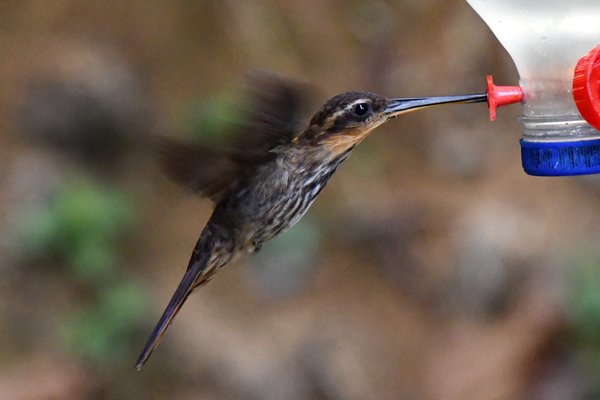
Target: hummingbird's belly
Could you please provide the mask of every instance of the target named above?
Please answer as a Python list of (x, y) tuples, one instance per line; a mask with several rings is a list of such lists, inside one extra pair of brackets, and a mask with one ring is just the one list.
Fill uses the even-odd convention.
[(256, 230), (254, 241), (259, 248), (263, 242), (271, 239), (295, 225), (308, 210), (328, 181), (331, 174), (315, 177), (311, 176), (288, 180), (287, 185), (283, 188), (273, 188), (265, 203), (264, 212), (255, 214), (255, 226), (260, 227)]
[(244, 238), (240, 244), (248, 251), (255, 251), (261, 247), (264, 242), (271, 239), (290, 228), (305, 214), (332, 175), (339, 164), (348, 155), (344, 156), (327, 163), (300, 169), (278, 160), (276, 168), (266, 168), (252, 180), (240, 187), (225, 208), (235, 211), (234, 223), (238, 228), (242, 226), (241, 233)]

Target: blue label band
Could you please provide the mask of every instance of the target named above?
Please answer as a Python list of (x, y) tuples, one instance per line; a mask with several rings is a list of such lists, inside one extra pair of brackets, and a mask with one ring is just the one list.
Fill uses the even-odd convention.
[(556, 142), (537, 142), (520, 139), (521, 147), (522, 164), (526, 173), (535, 176), (568, 176), (600, 173), (600, 139)]

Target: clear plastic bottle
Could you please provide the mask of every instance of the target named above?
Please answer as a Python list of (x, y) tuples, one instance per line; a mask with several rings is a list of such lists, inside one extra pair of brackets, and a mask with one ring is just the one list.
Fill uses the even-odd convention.
[(579, 112), (572, 95), (573, 73), (578, 60), (600, 43), (600, 0), (466, 0), (489, 26), (514, 60), (520, 77), (520, 85), (524, 93), (522, 122), (525, 128), (521, 142), (523, 163), (526, 172), (535, 175), (574, 175), (600, 172), (600, 131), (589, 125)]

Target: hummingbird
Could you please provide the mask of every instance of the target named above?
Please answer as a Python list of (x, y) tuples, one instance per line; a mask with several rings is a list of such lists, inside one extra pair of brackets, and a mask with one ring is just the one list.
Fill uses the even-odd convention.
[(453, 96), (402, 98), (388, 98), (366, 91), (355, 91), (339, 94), (327, 101), (304, 128), (297, 122), (304, 91), (294, 82), (267, 74), (255, 82), (246, 123), (240, 128), (235, 140), (228, 147), (216, 148), (202, 144), (181, 142), (164, 138), (159, 139), (159, 156), (168, 175), (179, 183), (213, 201), (214, 209), (194, 248), (185, 273), (167, 306), (150, 336), (136, 364), (138, 371), (144, 365), (190, 294), (210, 280), (219, 269), (245, 254), (258, 252), (263, 244), (293, 226), (307, 211), (339, 166), (374, 129), (399, 115), (440, 104), (486, 102), (487, 93)]

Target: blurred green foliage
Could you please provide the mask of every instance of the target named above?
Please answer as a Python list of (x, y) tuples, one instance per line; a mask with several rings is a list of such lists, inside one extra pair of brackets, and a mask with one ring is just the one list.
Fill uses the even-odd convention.
[(576, 333), (579, 342), (588, 346), (597, 347), (600, 352), (600, 260), (589, 260), (581, 263), (572, 270), (570, 297), (570, 316), (572, 325)]
[(193, 138), (201, 140), (206, 143), (218, 144), (231, 135), (235, 130), (236, 122), (243, 120), (243, 116), (240, 116), (240, 111), (239, 103), (235, 101), (234, 96), (225, 91), (213, 97), (193, 100), (183, 107), (182, 116), (182, 131), (191, 133)]
[(568, 295), (568, 315), (572, 350), (585, 382), (581, 389), (583, 398), (596, 399), (600, 394), (600, 382), (596, 379), (600, 371), (600, 258), (592, 256), (579, 255), (578, 260), (570, 271), (570, 283)]
[(131, 365), (137, 345), (134, 340), (142, 325), (144, 312), (147, 308), (148, 300), (143, 288), (130, 282), (124, 281), (113, 285), (98, 293), (98, 299), (80, 312), (72, 316), (65, 326), (63, 336), (71, 349), (81, 356), (98, 363), (115, 365), (117, 363)]
[(22, 222), (21, 233), (24, 254), (27, 259), (42, 260), (51, 258), (67, 268), (67, 276), (86, 289), (86, 296), (71, 315), (67, 315), (61, 332), (67, 346), (80, 356), (100, 364), (113, 363), (120, 359), (132, 362), (132, 339), (140, 328), (147, 300), (143, 288), (125, 279), (119, 271), (119, 266), (122, 262), (122, 242), (132, 230), (134, 223), (134, 209), (131, 199), (124, 193), (103, 187), (89, 180), (78, 180), (58, 189), (50, 203), (36, 211), (31, 210)]
[(21, 235), (26, 258), (42, 258), (51, 256), (64, 260), (71, 269), (75, 277), (84, 281), (94, 281), (103, 282), (110, 279), (115, 269), (119, 240), (132, 230), (133, 222), (133, 206), (125, 194), (105, 189), (86, 181), (77, 181), (66, 185), (59, 189), (49, 205), (37, 211), (27, 212), (27, 218), (22, 222)]

